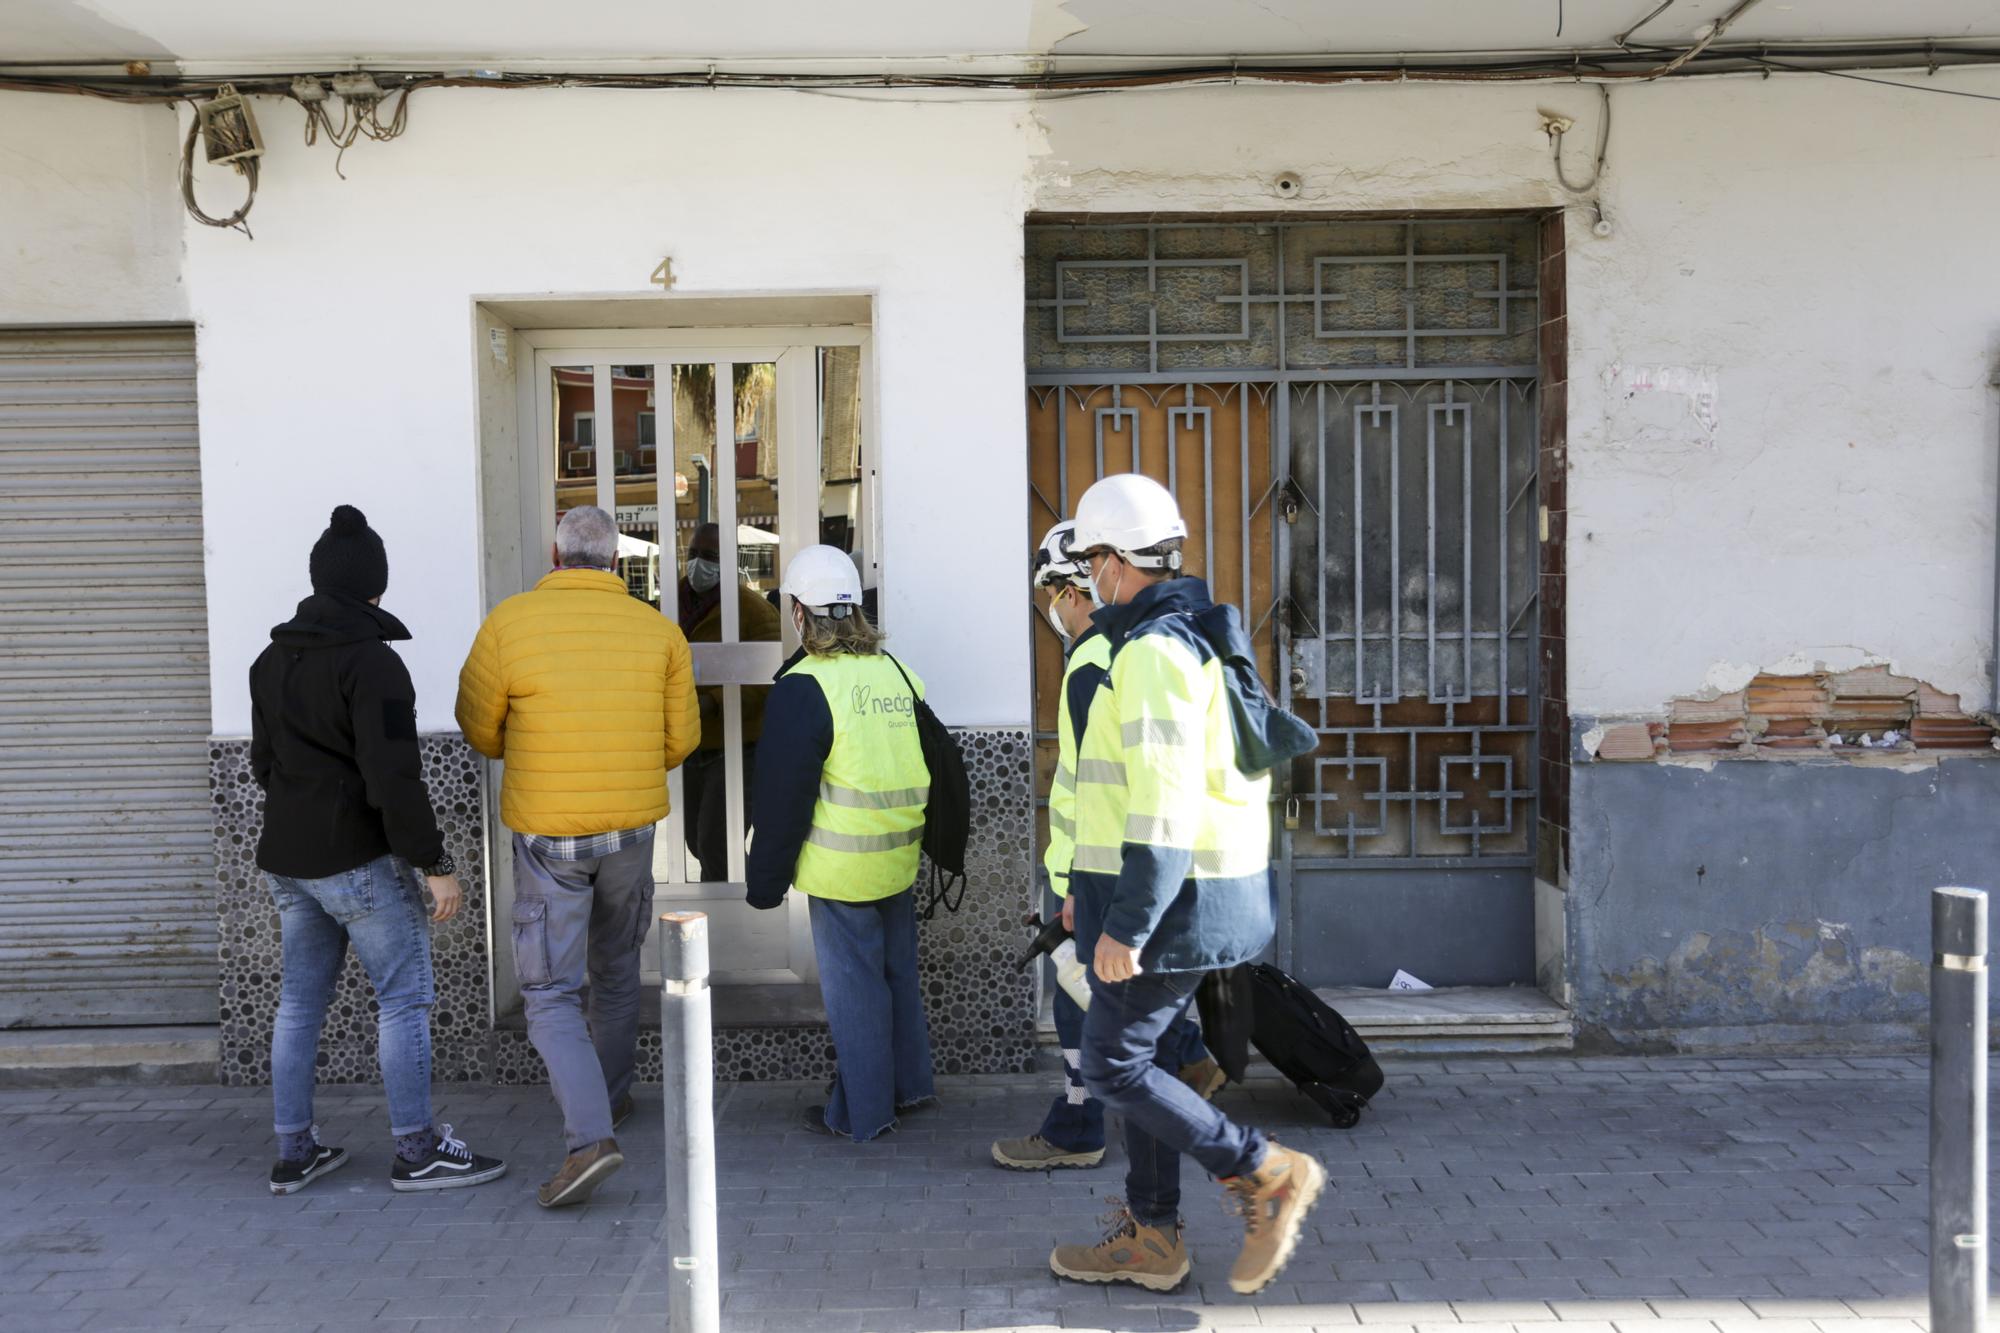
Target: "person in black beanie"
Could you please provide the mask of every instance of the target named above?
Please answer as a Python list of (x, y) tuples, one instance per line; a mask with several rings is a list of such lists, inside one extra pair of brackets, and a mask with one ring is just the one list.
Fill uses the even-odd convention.
[[(426, 917), (440, 923), (457, 913), (462, 895), (422, 777), (411, 677), (389, 642), (411, 638), (402, 623), (378, 605), (389, 580), (385, 546), (359, 509), (341, 504), (310, 554), (312, 591), (249, 670), (252, 711), (251, 770), (267, 799), (255, 860), (266, 875), (282, 926), (282, 996), (271, 1043), (277, 1159), (269, 1181), (274, 1194), (291, 1194), (346, 1162), (344, 1149), (320, 1145), (311, 1112), (320, 1032), (350, 943), (369, 975), (379, 1002), (379, 1056), (396, 1147), (390, 1185), (401, 1192), (480, 1184), (505, 1174), (504, 1162), (475, 1154), (432, 1116), (430, 1011), (435, 994)], [(427, 910), (419, 870), (436, 905)]]

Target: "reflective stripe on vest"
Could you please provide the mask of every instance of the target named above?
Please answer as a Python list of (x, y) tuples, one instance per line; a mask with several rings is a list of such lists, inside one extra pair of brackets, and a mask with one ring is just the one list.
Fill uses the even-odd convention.
[(1069, 654), (1058, 696), (1058, 761), (1049, 796), (1048, 840), (1043, 860), (1052, 890), (1060, 897), (1067, 895), (1070, 870), (1075, 851), (1075, 827), (1077, 743), (1069, 699), (1071, 674), (1082, 668), (1108, 669), (1111, 657), (1110, 642), (1101, 634), (1093, 634), (1082, 642)]
[(860, 809), (893, 809), (906, 806), (923, 807), (928, 803), (929, 786), (895, 790), (873, 792), (835, 786), (822, 780), (819, 791), (820, 800), (829, 804)]
[[(824, 692), (833, 726), (833, 741), (822, 771), (810, 831), (793, 873), (796, 887), (809, 895), (852, 902), (874, 901), (908, 890), (917, 875), (930, 776), (923, 760), (912, 694), (893, 662), (883, 655), (838, 654), (805, 657), (787, 673), (812, 677)], [(920, 693), (922, 684), (912, 671), (910, 682)]]

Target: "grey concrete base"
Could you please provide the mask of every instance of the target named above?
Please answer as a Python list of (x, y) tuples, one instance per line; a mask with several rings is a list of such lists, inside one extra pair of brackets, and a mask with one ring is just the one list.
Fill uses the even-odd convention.
[(1690, 766), (1582, 762), (1573, 767), (1570, 882), (1566, 900), (1567, 973), (1580, 1048), (1589, 1050), (1692, 1051), (1912, 1047), (1921, 1039), (1927, 1014), (1930, 889), (1951, 883), (1993, 888), (2000, 861), (2000, 762), (1967, 756), (1903, 770), (1823, 763), (1721, 762), (1706, 771)]
[(204, 1084), (217, 1080), (220, 1052), (217, 1026), (186, 1027), (118, 1027), (0, 1031), (0, 1088), (42, 1088)]

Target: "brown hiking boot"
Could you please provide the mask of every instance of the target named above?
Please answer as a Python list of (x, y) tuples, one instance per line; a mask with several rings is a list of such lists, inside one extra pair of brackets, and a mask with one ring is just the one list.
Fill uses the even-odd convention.
[(538, 1189), (537, 1201), (543, 1208), (552, 1208), (584, 1202), (598, 1186), (624, 1164), (622, 1153), (615, 1139), (607, 1138), (569, 1154), (556, 1175)]
[(1237, 1294), (1250, 1295), (1260, 1291), (1278, 1275), (1293, 1256), (1306, 1215), (1316, 1203), (1326, 1183), (1325, 1170), (1315, 1158), (1271, 1143), (1262, 1164), (1252, 1173), (1223, 1181), (1247, 1227), (1244, 1246), (1231, 1272), (1230, 1285)]
[(1200, 1061), (1181, 1067), (1176, 1077), (1206, 1101), (1211, 1101), (1227, 1082), (1227, 1076), (1216, 1061), (1211, 1058), (1205, 1057)]
[(1179, 1225), (1158, 1228), (1139, 1223), (1119, 1199), (1111, 1199), (1115, 1209), (1104, 1218), (1109, 1230), (1098, 1245), (1061, 1245), (1054, 1248), (1050, 1260), (1051, 1269), (1060, 1277), (1090, 1283), (1130, 1282), (1153, 1291), (1166, 1292), (1177, 1288), (1188, 1276), (1190, 1265)]
[(1098, 1166), (1104, 1157), (1104, 1149), (1088, 1150), (1071, 1150), (1060, 1148), (1038, 1134), (1028, 1137), (998, 1141), (993, 1144), (991, 1154), (996, 1164), (1006, 1169), (1028, 1171), (1062, 1168), (1080, 1169)]

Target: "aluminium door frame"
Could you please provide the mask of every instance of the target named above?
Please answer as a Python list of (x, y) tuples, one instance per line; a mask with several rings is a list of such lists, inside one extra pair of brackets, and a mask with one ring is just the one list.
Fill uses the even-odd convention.
[[(679, 364), (733, 365), (766, 362), (778, 366), (780, 570), (799, 549), (817, 542), (819, 436), (816, 358), (819, 348), (856, 346), (860, 360), (863, 536), (870, 560), (880, 569), (881, 514), (872, 327), (799, 325), (653, 329), (538, 329), (513, 331), (518, 363), (530, 373), (515, 376), (516, 447), (522, 562), (519, 587), (530, 588), (546, 570), (552, 529), (543, 499), (553, 494), (555, 475), (549, 371), (556, 366), (592, 365), (598, 419), (612, 421), (608, 367), (620, 364), (653, 364), (656, 387), (662, 383), (657, 367)], [(737, 707), (725, 707), (725, 790), (731, 794), (732, 879), (705, 893), (684, 881), (681, 857), (676, 857), (666, 885), (685, 891), (657, 901), (731, 899), (742, 894), (742, 856), (741, 757), (740, 677), (762, 664), (767, 676), (796, 644), (796, 634), (781, 616), (781, 644), (750, 652), (726, 653), (724, 690)], [(520, 991), (510, 949), (502, 940), (514, 901), (512, 855), (497, 855), (507, 844), (495, 799), (488, 824), (489, 944), (496, 1012), (514, 1012)], [(719, 984), (803, 984), (817, 981), (806, 903), (795, 893), (788, 909), (790, 970), (718, 970)], [(734, 451), (720, 442), (734, 431), (733, 375), (716, 374), (716, 451), (730, 484), (718, 487), (723, 564), (732, 568), (737, 549)], [(670, 775), (669, 837), (679, 842), (683, 787), (679, 770)], [(597, 470), (597, 504), (615, 513), (616, 471)], [(737, 604), (723, 599), (724, 639), (739, 632)], [(816, 482), (810, 489), (782, 484), (786, 473), (801, 469)], [(678, 584), (678, 568), (661, 570), (662, 589)], [(497, 793), (498, 764), (488, 764), (488, 790)], [(674, 423), (669, 419), (664, 454), (673, 458)], [(659, 980), (654, 959), (644, 959), (646, 981)], [(670, 568), (677, 557), (663, 541), (662, 555)], [(786, 422), (814, 423), (789, 431)]]

